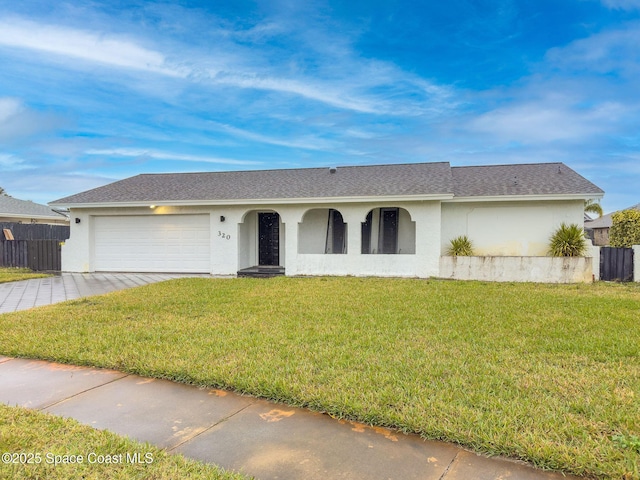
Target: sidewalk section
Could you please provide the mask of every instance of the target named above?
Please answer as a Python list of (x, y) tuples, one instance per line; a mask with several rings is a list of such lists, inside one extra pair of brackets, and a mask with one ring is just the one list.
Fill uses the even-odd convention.
[(65, 365), (40, 361), (0, 357), (0, 402), (27, 407), (74, 419), (99, 429), (105, 429), (156, 445), (167, 450), (253, 476), (259, 479), (356, 479), (491, 480), (508, 478), (512, 480), (564, 480), (578, 478), (539, 470), (523, 463), (501, 458), (488, 458), (471, 453), (451, 444), (424, 440), (414, 435), (406, 435), (390, 430), (334, 419), (326, 415), (215, 389), (206, 389), (155, 379), (144, 378), (115, 371)]

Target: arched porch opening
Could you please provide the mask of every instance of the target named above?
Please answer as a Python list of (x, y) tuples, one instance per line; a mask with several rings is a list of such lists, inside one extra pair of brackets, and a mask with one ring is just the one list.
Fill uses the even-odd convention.
[(406, 209), (398, 207), (381, 207), (370, 210), (361, 226), (361, 254), (415, 254), (416, 248), (416, 230), (415, 223)]
[(340, 211), (332, 208), (319, 208), (309, 210), (305, 213), (302, 220), (299, 224), (298, 233), (298, 253), (303, 254), (343, 254), (347, 253), (347, 226)]

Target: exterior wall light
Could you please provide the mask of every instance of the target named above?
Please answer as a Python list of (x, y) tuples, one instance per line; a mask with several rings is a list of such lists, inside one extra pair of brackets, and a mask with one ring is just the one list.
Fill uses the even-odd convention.
[(224, 222), (226, 220), (225, 216), (220, 216), (220, 222)]

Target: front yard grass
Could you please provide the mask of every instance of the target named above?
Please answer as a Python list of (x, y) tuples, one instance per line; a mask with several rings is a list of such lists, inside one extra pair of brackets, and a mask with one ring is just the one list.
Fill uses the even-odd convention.
[(2, 267), (4, 268), (0, 268), (0, 283), (10, 282), (35, 278), (41, 278), (51, 276), (48, 274), (33, 272), (32, 270), (23, 268), (6, 268)]
[(640, 451), (632, 440), (640, 435), (640, 290), (638, 285), (607, 284), (581, 285), (547, 285), (362, 278), (278, 278), (274, 279), (181, 279), (21, 312), (0, 315), (0, 353), (118, 369), (137, 374), (238, 391), (329, 413), (334, 416), (417, 433), (424, 437), (454, 442), (484, 453), (522, 458), (540, 467), (600, 478), (640, 479)]
[(127, 439), (106, 431), (100, 431), (71, 420), (18, 407), (10, 407), (0, 404), (0, 453), (4, 454), (0, 466), (0, 478), (18, 480), (34, 479), (65, 480), (74, 478), (127, 480), (138, 479), (173, 480), (177, 478), (189, 480), (247, 480), (245, 476), (236, 474), (177, 455), (171, 455), (156, 447)]

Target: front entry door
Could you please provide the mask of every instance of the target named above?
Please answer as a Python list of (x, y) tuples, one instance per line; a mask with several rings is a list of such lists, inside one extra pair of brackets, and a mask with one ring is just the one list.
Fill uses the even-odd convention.
[(279, 213), (258, 213), (258, 229), (259, 241), (258, 254), (259, 265), (266, 265), (275, 266), (279, 265)]

